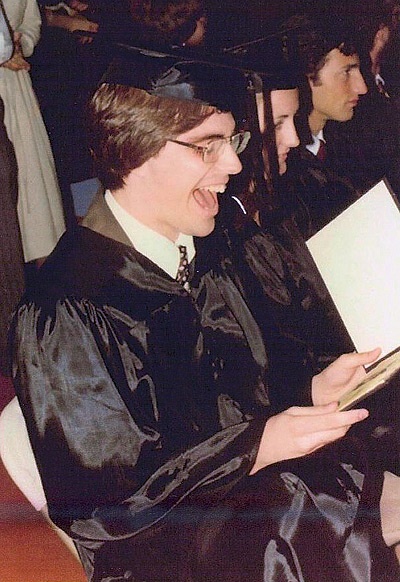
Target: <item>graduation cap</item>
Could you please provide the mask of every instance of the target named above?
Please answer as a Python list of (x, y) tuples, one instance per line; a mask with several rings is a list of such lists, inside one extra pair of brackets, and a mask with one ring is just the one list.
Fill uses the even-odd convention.
[(262, 45), (257, 52), (253, 45), (228, 48), (218, 51), (210, 52), (200, 49), (165, 47), (144, 47), (119, 44), (116, 55), (100, 82), (132, 86), (155, 96), (200, 102), (214, 106), (223, 111), (231, 111), (234, 115), (243, 108), (249, 85), (254, 85), (257, 91), (261, 91), (263, 87), (268, 89), (296, 87), (298, 73), (281, 58), (268, 59), (268, 54), (263, 54)]

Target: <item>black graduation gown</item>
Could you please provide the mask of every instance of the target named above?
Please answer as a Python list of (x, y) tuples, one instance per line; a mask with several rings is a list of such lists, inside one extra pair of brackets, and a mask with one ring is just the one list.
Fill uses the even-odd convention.
[(281, 177), (282, 191), (286, 193), (286, 197), (283, 203), (286, 207), (287, 213), (292, 215), (305, 239), (309, 238), (343, 211), (361, 195), (362, 191), (358, 191), (349, 177), (343, 170), (342, 165), (338, 164), (333, 149), (333, 144), (327, 139), (327, 156), (326, 161), (322, 162), (303, 146), (290, 152), (290, 160), (287, 173)]
[(51, 518), (75, 539), (89, 580), (96, 582), (124, 581), (147, 582), (341, 581), (374, 582), (397, 579), (397, 564), (381, 538), (377, 506), (382, 478), (371, 473), (365, 446), (355, 438), (344, 439), (306, 458), (277, 464), (249, 477), (265, 422), (274, 411), (268, 400), (267, 361), (262, 335), (241, 295), (240, 282), (220, 231), (196, 242), (197, 252), (191, 294), (130, 246), (79, 226), (76, 232), (63, 237), (18, 310), (13, 330), (15, 383), (45, 489)]

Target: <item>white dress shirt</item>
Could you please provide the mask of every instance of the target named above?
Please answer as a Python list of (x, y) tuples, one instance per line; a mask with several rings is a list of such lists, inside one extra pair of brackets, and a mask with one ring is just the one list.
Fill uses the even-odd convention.
[(148, 258), (174, 279), (176, 278), (180, 259), (179, 245), (184, 245), (187, 251), (189, 263), (195, 257), (195, 250), (193, 236), (186, 235), (181, 233), (175, 242), (172, 241), (141, 223), (125, 210), (121, 206), (115, 199), (111, 192), (107, 190), (105, 194), (105, 200), (114, 216), (126, 234), (136, 250)]
[(323, 135), (323, 130), (320, 130), (316, 136), (312, 135), (313, 143), (311, 144), (306, 145), (306, 149), (316, 156), (318, 152), (320, 145), (320, 141), (326, 142)]

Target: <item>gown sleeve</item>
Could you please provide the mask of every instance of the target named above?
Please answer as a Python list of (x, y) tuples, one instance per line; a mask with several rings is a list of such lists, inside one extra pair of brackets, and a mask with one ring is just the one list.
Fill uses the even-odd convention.
[[(195, 503), (197, 494), (201, 499), (208, 490), (216, 489), (222, 497), (249, 472), (255, 458), (265, 419), (242, 421), (199, 437), (195, 430), (182, 442), (178, 442), (170, 428), (164, 426), (159, 414), (157, 388), (146, 352), (146, 336), (139, 330), (132, 330), (129, 340), (118, 337), (110, 314), (86, 300), (65, 299), (56, 304), (53, 313), (28, 302), (20, 307), (13, 328), (15, 384), (42, 479), (51, 519), (76, 539), (99, 541), (125, 537), (151, 527), (184, 503)], [(192, 422), (189, 411), (183, 422)]]
[(30, 57), (33, 53), (35, 47), (39, 41), (41, 28), (41, 15), (36, 0), (28, 0), (26, 4), (26, 8), (24, 13), (22, 22), (20, 24), (15, 30), (22, 33), (21, 42), (22, 52), (25, 57)]

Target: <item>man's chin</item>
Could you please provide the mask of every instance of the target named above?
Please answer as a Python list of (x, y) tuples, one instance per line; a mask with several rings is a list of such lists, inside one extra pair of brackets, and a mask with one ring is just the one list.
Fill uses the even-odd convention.
[(345, 122), (350, 120), (353, 118), (355, 110), (355, 108), (351, 108), (351, 109), (343, 113), (343, 114), (340, 119), (337, 119), (337, 121)]
[(197, 225), (197, 227), (194, 233), (193, 232), (193, 236), (200, 237), (205, 237), (211, 234), (213, 231), (215, 227), (215, 218), (210, 218), (209, 220), (200, 225)]

